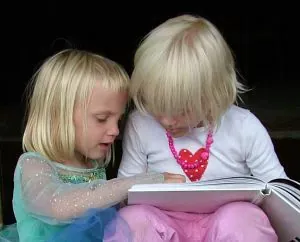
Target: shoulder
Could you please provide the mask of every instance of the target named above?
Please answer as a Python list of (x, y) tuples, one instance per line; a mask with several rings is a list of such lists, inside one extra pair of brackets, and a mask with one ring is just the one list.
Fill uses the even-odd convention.
[(222, 120), (226, 123), (232, 125), (234, 124), (236, 126), (244, 126), (245, 124), (253, 126), (262, 126), (262, 123), (254, 113), (248, 109), (236, 106), (237, 105), (232, 105), (227, 111), (224, 115)]
[(269, 135), (266, 128), (260, 120), (253, 112), (248, 109), (240, 107), (234, 105), (227, 110), (227, 111), (223, 116), (221, 122), (221, 128), (232, 135), (236, 134), (244, 140), (248, 140), (247, 142), (258, 140), (258, 139), (267, 137)]
[(21, 154), (18, 160), (18, 162), (16, 168), (23, 169), (37, 167), (45, 169), (53, 169), (53, 162), (48, 159), (39, 153), (35, 152), (25, 152)]
[(46, 162), (50, 162), (50, 160), (49, 160), (45, 157), (39, 153), (37, 152), (25, 152), (21, 154), (19, 158), (19, 161), (28, 160), (37, 160), (41, 161), (41, 160)]
[(224, 115), (224, 118), (229, 119), (233, 121), (235, 120), (238, 121), (242, 122), (250, 116), (248, 115), (252, 115), (252, 114), (249, 109), (244, 108), (234, 105), (232, 105), (226, 112)]

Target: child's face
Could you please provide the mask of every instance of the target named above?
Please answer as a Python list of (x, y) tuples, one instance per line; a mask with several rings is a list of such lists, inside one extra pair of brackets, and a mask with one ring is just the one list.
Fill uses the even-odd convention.
[(97, 82), (92, 92), (91, 98), (87, 108), (86, 119), (86, 127), (84, 127), (84, 123), (83, 121), (85, 117), (84, 111), (79, 103), (75, 105), (74, 116), (75, 133), (76, 135), (75, 142), (76, 152), (77, 152), (91, 159), (97, 159), (105, 157), (111, 145), (119, 133), (118, 122), (125, 110), (125, 106), (127, 101), (127, 92), (115, 92), (111, 90), (103, 88), (99, 82)]
[(192, 114), (184, 114), (180, 115), (171, 117), (164, 115), (157, 115), (156, 118), (161, 125), (174, 137), (179, 137), (183, 136), (188, 132), (190, 128), (193, 128), (199, 126), (200, 121)]

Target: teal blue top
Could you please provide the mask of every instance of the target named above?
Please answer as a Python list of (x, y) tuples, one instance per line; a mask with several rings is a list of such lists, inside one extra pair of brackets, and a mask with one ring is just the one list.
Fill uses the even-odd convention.
[[(89, 169), (79, 168), (67, 166), (57, 162), (49, 160), (37, 153), (28, 152), (21, 155), (19, 159), (15, 170), (14, 179), (13, 207), (17, 223), (15, 226), (18, 232), (20, 242), (31, 242), (44, 241), (55, 233), (60, 231), (90, 208), (108, 208), (126, 199), (128, 190), (133, 185), (139, 183), (159, 183), (163, 181), (163, 176), (160, 174), (142, 174), (134, 177), (113, 179), (108, 181), (106, 180), (105, 169), (96, 162), (93, 162), (93, 168)], [(12, 234), (15, 230), (11, 227), (2, 233), (2, 237), (5, 232), (7, 238), (17, 238)], [(19, 241), (16, 239), (11, 239), (10, 241)]]

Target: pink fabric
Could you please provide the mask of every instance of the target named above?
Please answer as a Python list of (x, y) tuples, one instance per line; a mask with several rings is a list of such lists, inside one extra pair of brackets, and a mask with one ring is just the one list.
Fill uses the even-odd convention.
[(141, 241), (145, 242), (149, 241), (154, 242), (168, 241), (173, 242), (186, 241), (191, 242), (195, 241), (199, 242), (203, 241), (208, 242), (212, 241), (231, 242), (241, 241), (244, 242), (253, 242), (258, 241), (271, 242), (278, 241), (276, 234), (271, 225), (267, 217), (259, 207), (253, 204), (245, 202), (236, 202), (225, 205), (220, 208), (213, 214), (194, 214), (178, 212), (163, 211), (151, 206), (138, 205), (125, 207), (120, 210), (120, 214), (128, 223), (133, 233), (133, 241), (137, 242)]

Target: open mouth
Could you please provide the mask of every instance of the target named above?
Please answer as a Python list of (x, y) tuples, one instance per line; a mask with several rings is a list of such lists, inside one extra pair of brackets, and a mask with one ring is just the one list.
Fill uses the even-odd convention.
[(171, 133), (172, 133), (182, 130), (178, 128), (174, 128), (166, 130)]
[(98, 145), (102, 148), (105, 148), (106, 149), (110, 147), (112, 143), (101, 143)]

